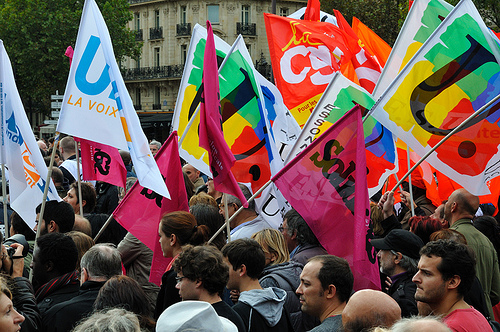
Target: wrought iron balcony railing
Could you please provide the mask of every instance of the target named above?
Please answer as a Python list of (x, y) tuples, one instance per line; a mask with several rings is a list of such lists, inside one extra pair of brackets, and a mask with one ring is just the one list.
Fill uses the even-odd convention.
[(163, 34), (162, 27), (158, 27), (156, 28), (150, 28), (150, 38), (148, 39), (152, 40), (159, 39), (163, 38)]
[(177, 36), (190, 36), (191, 34), (191, 23), (180, 23), (176, 25), (176, 30)]
[(245, 23), (237, 22), (236, 25), (237, 34), (240, 34), (244, 36), (256, 36), (256, 24), (254, 23)]
[(153, 104), (153, 108), (151, 109), (156, 110), (161, 110), (161, 104)]
[(171, 78), (181, 78), (183, 73), (184, 65), (183, 64), (179, 65), (159, 66), (152, 67), (132, 68), (122, 69), (122, 75), (125, 81), (140, 80), (156, 79)]

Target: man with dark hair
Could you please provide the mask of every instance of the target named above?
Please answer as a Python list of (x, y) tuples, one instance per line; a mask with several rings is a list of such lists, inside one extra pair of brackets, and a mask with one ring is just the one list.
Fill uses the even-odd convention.
[[(230, 234), (232, 240), (244, 238), (250, 238), (254, 233), (267, 228), (272, 228), (267, 221), (255, 212), (255, 201), (252, 200), (249, 204), (248, 208), (244, 208), (230, 223), (231, 230)], [(243, 204), (237, 197), (229, 194), (223, 194), (221, 202), (224, 202), (224, 197), (227, 196), (227, 202), (228, 215), (229, 219)], [(248, 187), (243, 184), (239, 183), (239, 187), (247, 201), (252, 195)], [(225, 215), (224, 203), (220, 204), (220, 211), (221, 215)]]
[(218, 249), (213, 246), (188, 246), (184, 247), (182, 252), (175, 261), (173, 266), (177, 274), (177, 284), (176, 286), (183, 301), (190, 300), (204, 301), (211, 304), (219, 316), (225, 317), (234, 323), (238, 328), (238, 332), (246, 332), (245, 326), (240, 316), (227, 304), (220, 297), (224, 290), (229, 278), (228, 266), (224, 263), (222, 255)]
[(328, 253), (321, 245), (307, 223), (295, 209), (291, 209), (285, 214), (283, 222), (279, 229), (283, 235), (287, 244), (291, 260), (306, 265), (309, 259), (318, 255), (327, 255)]
[(131, 177), (137, 177), (137, 176), (133, 170), (133, 166), (132, 164), (130, 152), (123, 150), (119, 150), (120, 155), (125, 166), (127, 173), (126, 177), (128, 178)]
[(68, 187), (64, 188), (64, 176), (62, 172), (58, 167), (52, 166), (52, 169), (51, 178), (57, 191), (59, 196), (62, 198), (66, 197)]
[(105, 244), (96, 244), (85, 253), (80, 262), (81, 270), (80, 281), (81, 285), (79, 294), (73, 298), (67, 301), (59, 303), (48, 310), (42, 318), (43, 327), (45, 332), (67, 331), (71, 331), (79, 320), (93, 310), (93, 305), (103, 284), (113, 276), (122, 274), (122, 268), (120, 254), (116, 248), (111, 245)]
[(85, 182), (81, 182), (81, 187), (82, 199), (80, 200), (78, 192), (78, 185), (75, 181), (71, 186), (63, 200), (71, 205), (73, 209), (75, 214), (80, 214), (80, 204), (82, 205), (82, 209), (84, 214), (92, 213), (96, 204), (96, 191), (92, 184)]
[(41, 209), (41, 203), (36, 208), (36, 224), (34, 230), (36, 232), (38, 226), (41, 226), (40, 235), (54, 232), (65, 233), (71, 231), (74, 225), (75, 219), (75, 215), (73, 209), (70, 204), (63, 201), (58, 202), (54, 200), (46, 202), (45, 206), (44, 213), (41, 225), (38, 224), (39, 216)]
[(354, 281), (352, 272), (347, 261), (342, 258), (330, 255), (321, 255), (314, 257), (305, 265), (300, 277), (301, 282), (296, 292), (299, 296), (301, 304), (301, 310), (310, 315), (319, 318), (321, 324), (310, 331), (318, 332), (327, 331), (337, 331), (342, 325), (342, 312), (352, 291)]
[(37, 243), (37, 247), (34, 253), (31, 265), (33, 272), (33, 276), (32, 283), (36, 293), (35, 293), (37, 305), (42, 315), (50, 308), (59, 303), (69, 300), (78, 294), (80, 286), (78, 279), (78, 272), (75, 270), (78, 259), (78, 252), (75, 244), (69, 236), (59, 233), (49, 233), (38, 238)]
[(410, 317), (418, 314), (417, 304), (415, 298), (416, 285), (411, 280), (413, 276), (417, 271), (418, 260), (420, 257), (419, 251), (424, 245), (423, 241), (416, 235), (408, 231), (400, 229), (393, 229), (383, 239), (374, 239), (370, 242), (378, 251), (377, 255), (380, 267), (380, 272), (390, 277), (391, 281), (391, 286), (386, 291), (391, 297), (395, 299), (401, 309), (401, 313), (402, 317)]
[(434, 315), (444, 316), (444, 323), (454, 331), (491, 331), (490, 325), (481, 313), (467, 304), (463, 298), (471, 287), (475, 277), (475, 261), (474, 252), (466, 245), (449, 240), (438, 240), (427, 244), (420, 251), (421, 256), (418, 265), (418, 271), (412, 279), (417, 285), (417, 290), (415, 294), (415, 300), (428, 304)]
[(259, 331), (294, 331), (287, 313), (284, 307), (286, 292), (278, 288), (273, 287), (262, 289), (259, 283), (259, 277), (265, 266), (265, 255), (260, 245), (254, 240), (245, 238), (233, 241), (225, 245), (222, 250), (225, 262), (229, 267), (229, 278), (227, 286), (228, 289), (235, 289), (240, 292), (238, 303), (232, 307), (239, 314), (243, 321), (248, 332)]
[(455, 230), (463, 234), (467, 241), (467, 245), (474, 251), (476, 260), (476, 274), (480, 282), (483, 289), (489, 316), (493, 318), (493, 313), (492, 306), (496, 305), (500, 300), (500, 273), (497, 254), (493, 245), (488, 238), (473, 226), (472, 221), (479, 206), (479, 198), (464, 189), (460, 189), (453, 192), (449, 197), (444, 207), (445, 219), (450, 223), (450, 229)]

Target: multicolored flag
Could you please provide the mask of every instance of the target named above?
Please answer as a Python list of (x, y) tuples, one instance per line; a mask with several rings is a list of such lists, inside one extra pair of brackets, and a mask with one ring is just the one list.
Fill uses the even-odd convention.
[(395, 42), (386, 64), (383, 69), (373, 93), (375, 99), (378, 99), (396, 77), (403, 68), (449, 13), (454, 7), (444, 0), (416, 0), (412, 6)]
[[(323, 133), (333, 124), (358, 103), (364, 111), (371, 108), (375, 102), (370, 94), (364, 89), (346, 78), (339, 72), (337, 72), (328, 86), (322, 96), (299, 136), (288, 157), (286, 162), (296, 156)], [(397, 159), (394, 140), (390, 131), (385, 128), (370, 115), (363, 123), (364, 130), (367, 166), (369, 172), (367, 176), (369, 193), (370, 197), (376, 193), (382, 186), (389, 175), (397, 171)]]
[(359, 38), (366, 49), (375, 57), (381, 68), (384, 67), (391, 52), (392, 48), (380, 37), (377, 34), (355, 17), (353, 17), (352, 24), (352, 29)]
[(366, 288), (380, 289), (380, 281), (375, 252), (368, 239), (373, 237), (370, 227), (368, 191), (366, 184), (366, 167), (361, 108), (355, 106), (289, 163), (272, 179), (287, 200), (304, 218), (324, 248), (331, 254), (347, 259), (353, 271), (356, 290)]
[[(32, 229), (35, 225), (36, 217), (35, 208), (42, 202), (48, 171), (27, 118), (21, 99), (17, 90), (10, 60), (4, 47), (2, 39), (0, 41), (0, 98), (1, 136), (0, 163), (4, 164), (8, 170), (9, 180), (10, 205)], [(60, 201), (57, 191), (51, 179), (50, 180), (47, 199)]]
[(158, 229), (160, 220), (163, 215), (169, 212), (178, 211), (189, 211), (188, 201), (184, 181), (178, 150), (178, 140), (177, 133), (174, 131), (168, 138), (160, 149), (155, 158), (160, 168), (164, 182), (172, 194), (171, 199), (168, 199), (142, 186), (136, 182), (113, 213), (114, 218), (127, 230), (154, 252), (152, 269), (150, 277), (150, 281), (159, 284), (161, 277), (170, 260), (163, 257), (159, 241)]
[(57, 127), (57, 131), (98, 143), (129, 151), (139, 182), (144, 186), (151, 189), (165, 197), (170, 197), (157, 166), (150, 152), (148, 142), (141, 128), (139, 120), (115, 59), (108, 30), (95, 0), (86, 0), (84, 6), (71, 67)]
[(101, 181), (125, 188), (127, 171), (118, 150), (116, 148), (106, 145), (82, 139), (75, 137), (75, 141), (80, 142), (81, 157), (82, 163), (82, 173), (84, 181)]
[[(374, 106), (372, 115), (387, 128), (411, 147), (418, 155), (423, 156), (445, 136), (485, 104), (500, 94), (500, 45), (494, 40), (473, 4), (471, 0), (462, 0), (444, 20), (416, 53)], [(497, 170), (500, 159), (500, 129), (498, 124), (500, 103), (498, 102), (477, 116), (436, 150), (426, 159), (432, 166), (476, 195), (489, 194), (487, 182), (498, 174)]]
[(215, 189), (221, 192), (233, 195), (239, 199), (245, 208), (248, 208), (248, 203), (230, 169), (234, 164), (236, 160), (224, 139), (222, 128), (222, 122), (219, 86), (219, 77), (213, 31), (210, 22), (207, 20), (207, 42), (205, 48), (205, 52), (202, 82), (203, 88), (200, 106), (200, 115), (199, 138), (200, 146), (208, 151), (211, 171)]
[(353, 55), (347, 46), (351, 37), (343, 31), (331, 23), (298, 20), (265, 13), (264, 16), (275, 82), (282, 94), (286, 105), (300, 126), (304, 125), (324, 90), (333, 77), (334, 72), (339, 70), (341, 63), (346, 63), (350, 61)]

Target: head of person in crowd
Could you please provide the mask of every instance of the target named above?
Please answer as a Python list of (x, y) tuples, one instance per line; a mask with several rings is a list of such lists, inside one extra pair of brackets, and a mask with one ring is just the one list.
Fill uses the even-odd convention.
[(157, 154), (161, 147), (161, 143), (155, 140), (152, 140), (149, 145), (150, 149), (151, 154), (152, 152), (153, 158)]
[(200, 176), (200, 171), (198, 170), (190, 164), (185, 164), (182, 168), (184, 173), (186, 174), (193, 184), (194, 183), (198, 180), (198, 179)]
[(111, 308), (95, 312), (90, 316), (82, 320), (71, 332), (99, 332), (103, 331), (112, 332), (142, 332), (138, 317), (133, 313), (121, 308)]
[(36, 224), (34, 230), (36, 232), (38, 227), (41, 227), (40, 235), (42, 235), (53, 232), (65, 233), (71, 231), (73, 228), (75, 220), (75, 215), (74, 211), (72, 207), (69, 203), (62, 201), (58, 202), (54, 200), (46, 202), (42, 221), (41, 225), (38, 225), (39, 216), (41, 209), (41, 203), (36, 208)]
[[(243, 204), (238, 197), (228, 194), (223, 194), (221, 201), (222, 202), (219, 207), (219, 211), (221, 215), (225, 216), (225, 211), (224, 202), (226, 196), (227, 198), (227, 205), (228, 215), (229, 219)], [(257, 217), (257, 214), (255, 210), (255, 201), (253, 200), (248, 203), (248, 208), (244, 208), (231, 222), (229, 227), (234, 228), (246, 221), (251, 220), (251, 217)], [(239, 182), (238, 184), (246, 200), (248, 201), (252, 195), (252, 194), (247, 186)]]
[(76, 231), (81, 232), (89, 236), (92, 236), (92, 227), (90, 221), (84, 217), (76, 213), (75, 218), (75, 222), (73, 227), (73, 231)]
[(188, 202), (195, 194), (194, 188), (195, 189), (193, 182), (189, 179), (189, 178), (187, 174), (183, 172), (183, 176), (186, 192), (188, 198)]
[(500, 227), (497, 221), (494, 217), (488, 216), (482, 216), (476, 217), (473, 221), (473, 226), (477, 229), (489, 239), (492, 243), (496, 251), (500, 262)]
[(242, 291), (249, 289), (254, 285), (258, 285), (259, 289), (258, 279), (265, 266), (265, 254), (258, 242), (254, 240), (246, 238), (231, 241), (223, 247), (222, 252), (225, 262), (229, 267), (229, 279), (227, 285), (227, 289)]
[(87, 251), (83, 256), (80, 263), (81, 269), (81, 274), (80, 279), (81, 285), (87, 281), (91, 281), (104, 282), (108, 280), (113, 276), (122, 274), (122, 266), (120, 253), (113, 245), (107, 244), (96, 244)]
[(455, 230), (451, 229), (442, 229), (440, 230), (435, 232), (430, 235), (430, 241), (445, 240), (451, 240), (466, 245), (467, 243), (465, 236), (461, 233)]
[(397, 321), (401, 319), (401, 310), (397, 302), (389, 295), (380, 291), (365, 289), (356, 292), (352, 295), (344, 309), (342, 316), (342, 321), (345, 332), (357, 332), (366, 331), (371, 328), (379, 326), (389, 328)]
[(466, 245), (449, 240), (439, 240), (427, 243), (420, 251), (421, 256), (418, 266), (418, 271), (412, 279), (417, 285), (417, 290), (415, 294), (415, 299), (429, 305), (435, 315), (440, 315), (448, 313), (451, 308), (463, 301), (464, 295), (468, 292), (471, 287), (475, 277), (475, 256), (473, 250)]
[(452, 330), (445, 325), (438, 317), (432, 316), (416, 316), (408, 318), (404, 318), (395, 323), (392, 327), (390, 331), (393, 332), (405, 332), (422, 331), (445, 332), (452, 332)]
[(216, 201), (213, 197), (208, 194), (204, 192), (201, 192), (197, 194), (192, 196), (189, 201), (189, 206), (192, 207), (195, 205), (200, 204), (210, 205), (218, 209), (218, 205)]
[(414, 233), (421, 238), (424, 244), (429, 242), (429, 236), (434, 232), (439, 230), (443, 228), (443, 226), (440, 221), (429, 216), (414, 216), (409, 219), (410, 228), (410, 232)]
[(265, 266), (281, 264), (289, 261), (290, 259), (288, 249), (283, 236), (278, 230), (272, 229), (265, 229), (260, 231), (253, 234), (251, 238), (258, 242), (262, 248), (264, 252), (266, 260)]
[(206, 184), (207, 186), (207, 194), (211, 196), (215, 199), (219, 199), (222, 197), (222, 193), (219, 191), (215, 190), (214, 181), (213, 183), (213, 178), (211, 178), (209, 177)]
[(473, 219), (479, 207), (479, 198), (471, 193), (464, 189), (458, 189), (453, 192), (449, 197), (447, 203), (445, 204), (444, 211), (445, 218), (451, 226), (457, 221), (464, 218), (469, 219)]
[[(57, 167), (53, 166), (52, 169), (51, 178), (56, 188), (61, 187), (64, 185), (64, 176), (61, 170)], [(64, 196), (61, 198), (64, 198), (65, 197), (67, 193), (65, 192), (64, 191)]]
[[(59, 149), (56, 149), (54, 156), (54, 162), (55, 166), (58, 166), (63, 162), (61, 153)], [(52, 152), (52, 147), (49, 151), (48, 156), (51, 156)]]
[(63, 138), (62, 138), (60, 142), (60, 149), (63, 160), (65, 160), (72, 156), (76, 154), (75, 143), (74, 138), (71, 136), (67, 136)]
[(12, 301), (12, 294), (7, 285), (7, 281), (2, 277), (0, 277), (0, 331), (10, 332), (21, 331), (21, 325), (24, 321), (25, 317), (18, 312), (14, 307)]
[(81, 182), (81, 187), (82, 199), (80, 200), (78, 189), (78, 183), (74, 181), (71, 186), (63, 200), (71, 205), (73, 209), (75, 214), (80, 214), (80, 204), (82, 204), (83, 213), (86, 214), (90, 213), (93, 211), (96, 204), (96, 198), (97, 196), (96, 191), (93, 185), (87, 182)]
[(279, 228), (283, 235), (287, 244), (289, 252), (291, 252), (299, 245), (308, 245), (321, 246), (318, 240), (310, 228), (307, 223), (299, 213), (295, 209), (291, 209), (285, 214), (282, 226)]
[[(224, 219), (219, 213), (218, 208), (212, 205), (202, 204), (197, 204), (195, 205), (190, 205), (190, 211), (194, 216), (196, 220), (198, 225), (205, 225), (208, 227), (209, 231), (208, 237), (211, 238), (224, 224)], [(227, 240), (226, 230), (225, 229), (211, 242), (220, 250), (226, 244)]]
[(179, 291), (182, 300), (195, 300), (213, 303), (221, 301), (221, 297), (229, 278), (229, 271), (228, 267), (224, 262), (222, 254), (218, 249), (210, 245), (196, 246), (187, 245), (175, 261), (173, 266), (177, 274), (177, 283), (176, 287)]
[(183, 245), (188, 244), (198, 245), (207, 241), (210, 230), (204, 225), (199, 226), (193, 214), (183, 211), (175, 211), (164, 215), (161, 219), (159, 226), (160, 243), (164, 257), (174, 257), (180, 253)]
[(449, 226), (449, 225), (448, 221), (445, 220), (444, 213), (444, 207), (447, 201), (448, 200), (444, 200), (438, 207), (437, 205), (435, 212), (429, 216), (440, 221), (443, 226), (443, 228), (448, 228)]
[(354, 277), (348, 263), (345, 259), (331, 255), (322, 255), (311, 258), (304, 268), (300, 276), (300, 284), (296, 291), (299, 296), (301, 304), (301, 310), (305, 313), (318, 318), (323, 322), (327, 317), (342, 314), (353, 288)]
[(405, 230), (399, 229), (393, 229), (383, 239), (374, 239), (370, 242), (378, 251), (377, 255), (380, 267), (380, 271), (388, 276), (394, 276), (406, 272), (412, 275), (417, 272), (417, 266), (420, 256), (419, 252), (424, 244), (420, 237), (415, 234)]
[(76, 268), (77, 272), (81, 272), (80, 263), (81, 259), (86, 252), (95, 244), (93, 238), (88, 235), (79, 231), (72, 231), (65, 234), (69, 236), (70, 236), (74, 242), (76, 246), (78, 253), (78, 258)]
[(10, 236), (17, 234), (21, 234), (24, 235), (26, 240), (29, 241), (34, 241), (36, 235), (34, 231), (30, 228), (20, 216), (19, 214), (14, 211), (11, 215), (10, 220)]
[(145, 329), (150, 329), (154, 328), (155, 324), (151, 314), (152, 312), (146, 295), (137, 281), (127, 276), (122, 275), (118, 275), (110, 278), (100, 289), (94, 304), (94, 310), (101, 310), (113, 308), (122, 308), (128, 311), (132, 312), (138, 316), (141, 327)]
[(125, 185), (125, 188), (119, 187), (118, 186), (119, 202), (121, 202), (122, 201), (128, 191), (130, 190), (137, 180), (137, 178), (135, 177), (127, 177)]
[(120, 157), (121, 157), (123, 162), (125, 166), (126, 166), (132, 163), (130, 152), (123, 150), (120, 149), (119, 151)]
[(66, 274), (70, 274), (74, 272), (79, 258), (77, 248), (71, 237), (65, 234), (59, 233), (50, 233), (39, 237), (37, 240), (37, 246), (33, 254), (33, 258), (31, 263), (31, 267), (33, 272), (33, 277), (32, 281), (34, 289), (37, 290), (46, 283), (55, 278)]
[(43, 140), (39, 140), (38, 139), (37, 144), (41, 151), (42, 150), (45, 154), (46, 156), (48, 149), (48, 148), (46, 144)]

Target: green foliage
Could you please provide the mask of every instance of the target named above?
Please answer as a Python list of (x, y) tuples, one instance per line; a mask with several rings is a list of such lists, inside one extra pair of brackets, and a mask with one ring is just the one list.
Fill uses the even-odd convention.
[[(83, 1), (73, 0), (0, 0), (0, 36), (8, 53), (13, 65), (17, 86), (26, 109), (45, 112), (50, 111), (50, 95), (57, 91), (64, 92), (69, 70), (69, 60), (64, 54), (68, 46), (74, 47), (83, 8)], [(132, 19), (127, 0), (97, 0), (102, 12), (112, 38), (115, 55), (118, 61), (125, 56), (138, 56), (142, 45), (135, 42), (135, 34), (126, 27), (128, 21)]]

